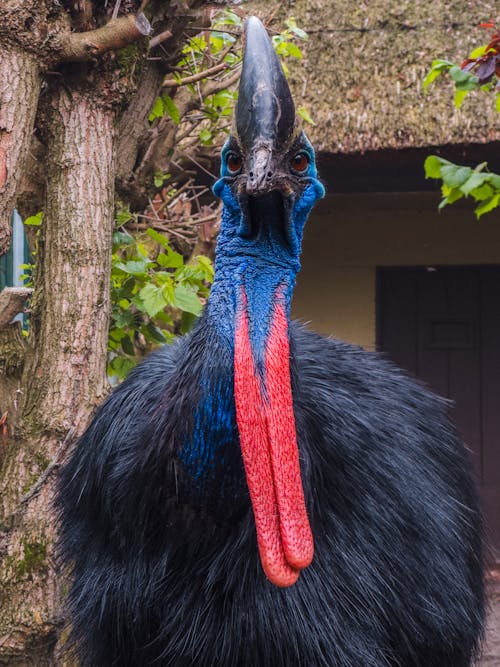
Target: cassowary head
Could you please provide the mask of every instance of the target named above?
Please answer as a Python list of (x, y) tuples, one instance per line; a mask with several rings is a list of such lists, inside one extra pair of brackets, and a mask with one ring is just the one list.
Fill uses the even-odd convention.
[[(304, 223), (313, 203), (324, 194), (324, 189), (317, 179), (314, 151), (298, 121), (292, 96), (282, 68), (266, 30), (258, 18), (250, 16), (245, 25), (245, 41), (243, 65), (233, 130), (222, 151), (221, 178), (214, 186), (215, 194), (221, 197), (229, 210), (240, 215), (237, 237), (250, 243), (260, 241), (259, 250), (261, 259), (285, 261), (297, 271)], [(269, 246), (267, 254), (265, 246), (266, 241)]]
[[(258, 18), (252, 17), (246, 21), (243, 67), (233, 130), (222, 151), (221, 177), (214, 186), (214, 193), (223, 199), (224, 206), (216, 258), (216, 275), (208, 310), (218, 329), (234, 348), (234, 395), (239, 439), (255, 520), (261, 562), (268, 578), (278, 586), (289, 586), (296, 581), (301, 570), (309, 565), (313, 556), (313, 541), (303, 493), (291, 389), (288, 324), (291, 298), (299, 263), (303, 227), (313, 203), (325, 193), (317, 178), (314, 151), (300, 126), (288, 84), (267, 32)], [(225, 310), (229, 304), (235, 320), (228, 320)]]

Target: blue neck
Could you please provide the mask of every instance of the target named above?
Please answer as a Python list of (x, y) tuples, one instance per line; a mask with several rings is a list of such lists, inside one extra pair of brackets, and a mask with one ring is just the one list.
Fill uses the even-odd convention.
[(313, 178), (293, 207), (291, 218), (292, 232), (288, 243), (284, 244), (281, 235), (271, 228), (251, 240), (241, 234), (242, 216), (238, 203), (225, 179), (221, 179), (214, 185), (214, 192), (223, 199), (224, 206), (216, 252), (215, 277), (208, 303), (199, 330), (207, 347), (206, 366), (201, 372), (200, 383), (202, 395), (194, 416), (194, 428), (191, 439), (182, 450), (181, 457), (193, 480), (193, 490), (198, 494), (204, 494), (210, 480), (219, 479), (216, 485), (222, 494), (223, 485), (231, 479), (231, 474), (236, 479), (242, 471), (230, 470), (219, 463), (232, 459), (236, 466), (241, 466), (240, 456), (234, 457), (234, 444), (237, 440), (233, 384), (233, 356), (237, 308), (242, 307), (242, 289), (246, 297), (250, 339), (256, 367), (262, 372), (265, 352), (277, 291), (282, 295), (288, 315), (297, 272), (300, 268), (300, 255), (303, 227), (308, 214), (316, 199), (324, 194), (323, 186)]
[(248, 310), (252, 345), (257, 359), (267, 334), (270, 314), (276, 289), (283, 285), (288, 314), (297, 273), (300, 269), (300, 258), (303, 228), (310, 210), (316, 200), (324, 194), (323, 186), (313, 177), (302, 194), (295, 202), (291, 213), (289, 242), (285, 244), (281, 234), (271, 226), (255, 238), (249, 239), (242, 235), (242, 214), (239, 204), (225, 179), (221, 178), (214, 186), (214, 193), (223, 200), (224, 205), (216, 251), (215, 278), (207, 308), (207, 316), (232, 349), (234, 334), (234, 318), (241, 290), (244, 286), (248, 302)]

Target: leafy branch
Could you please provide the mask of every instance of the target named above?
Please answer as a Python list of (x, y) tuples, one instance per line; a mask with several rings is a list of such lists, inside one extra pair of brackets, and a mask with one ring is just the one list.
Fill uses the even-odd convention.
[(443, 197), (439, 205), (439, 210), (465, 197), (472, 197), (478, 204), (475, 209), (477, 219), (500, 205), (500, 175), (488, 171), (486, 161), (474, 168), (455, 164), (438, 156), (432, 155), (425, 160), (424, 166), (426, 178), (442, 179), (441, 193)]
[[(480, 90), (495, 93), (495, 107), (500, 113), (500, 34), (493, 21), (480, 24), (480, 28), (495, 29), (488, 43), (480, 46), (473, 50), (460, 66), (447, 60), (434, 60), (431, 68), (423, 82), (424, 91), (444, 73), (448, 73), (455, 86), (454, 105), (459, 109), (468, 93), (473, 90)], [(485, 161), (474, 168), (468, 166), (458, 165), (436, 155), (431, 155), (425, 161), (424, 166), (426, 178), (440, 179), (442, 183), (441, 187), (442, 199), (439, 205), (439, 210), (465, 197), (471, 197), (477, 204), (474, 210), (477, 219), (500, 206), (500, 175), (489, 171)]]
[(424, 93), (432, 83), (444, 73), (448, 73), (455, 86), (454, 105), (459, 109), (469, 92), (475, 90), (492, 91), (496, 92), (495, 101), (496, 109), (500, 112), (500, 33), (496, 28), (494, 23), (491, 21), (480, 25), (480, 27), (488, 29), (494, 28), (495, 32), (490, 37), (490, 41), (474, 49), (464, 61), (459, 65), (447, 60), (435, 59), (423, 82)]

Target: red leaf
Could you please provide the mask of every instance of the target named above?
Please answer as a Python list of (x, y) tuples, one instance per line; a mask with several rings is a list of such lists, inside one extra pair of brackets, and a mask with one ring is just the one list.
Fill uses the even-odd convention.
[(490, 42), (486, 47), (485, 51), (487, 56), (489, 51), (493, 51), (494, 53), (498, 53), (500, 49), (500, 39), (498, 35), (494, 35), (492, 40)]
[(489, 21), (489, 22), (479, 24), (479, 27), (487, 29), (490, 29), (495, 27), (495, 23), (493, 21)]

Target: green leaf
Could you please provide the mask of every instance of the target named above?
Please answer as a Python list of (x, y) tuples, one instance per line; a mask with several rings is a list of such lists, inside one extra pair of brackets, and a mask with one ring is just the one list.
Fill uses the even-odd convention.
[(205, 128), (200, 131), (199, 136), (201, 143), (205, 145), (209, 145), (213, 143), (212, 141), (213, 137), (211, 131)]
[(148, 117), (148, 120), (151, 122), (158, 118), (162, 118), (164, 114), (164, 107), (162, 98), (158, 97), (155, 101)]
[(178, 268), (184, 265), (184, 261), (182, 255), (171, 250), (166, 254), (160, 252), (156, 260), (159, 265), (163, 268)]
[(171, 281), (164, 283), (162, 287), (162, 292), (165, 299), (168, 305), (175, 305), (174, 283), (172, 279)]
[(449, 69), (449, 73), (451, 77), (455, 84), (457, 91), (468, 91), (476, 89), (478, 87), (479, 81), (478, 77), (472, 74), (471, 72), (463, 70), (457, 65), (455, 65)]
[(137, 361), (128, 357), (119, 356), (115, 356), (108, 364), (108, 374), (117, 378), (120, 380), (123, 380), (134, 366), (136, 365)]
[(487, 182), (472, 191), (471, 194), (475, 201), (482, 201), (489, 198), (495, 194), (495, 191)]
[(24, 221), (24, 224), (28, 226), (39, 226), (42, 224), (43, 216), (43, 211), (42, 213), (41, 211), (36, 214), (32, 216), (27, 217)]
[(444, 164), (450, 164), (449, 162), (435, 155), (432, 155), (427, 157), (424, 163), (424, 167), (425, 173), (426, 178), (441, 178), (441, 169)]
[(140, 298), (133, 301), (139, 306), (139, 300), (142, 305), (142, 309), (151, 317), (153, 317), (167, 305), (167, 301), (164, 299), (162, 288), (156, 286), (152, 284), (147, 284), (139, 291), (138, 297)]
[(484, 173), (472, 172), (471, 176), (464, 181), (460, 187), (461, 191), (467, 196), (471, 194), (473, 190), (477, 189), (484, 183), (489, 180), (489, 173)]
[(164, 235), (151, 228), (148, 228), (146, 234), (151, 238), (168, 250), (170, 250), (170, 243), (168, 238)]
[(494, 188), (497, 190), (500, 190), (500, 175), (493, 173), (489, 173), (489, 182), (492, 186)]
[(145, 275), (152, 262), (130, 260), (124, 263), (122, 262), (117, 262), (115, 265), (116, 268), (120, 269), (126, 273), (136, 276), (140, 276)]
[(201, 255), (196, 257), (197, 264), (201, 267), (204, 275), (204, 279), (208, 281), (208, 282), (212, 282), (214, 275), (214, 269), (213, 265), (211, 261), (208, 257)]
[(180, 124), (180, 112), (173, 100), (168, 94), (164, 94), (162, 97), (163, 104), (165, 112), (168, 114), (175, 124)]
[(122, 226), (132, 219), (133, 219), (133, 215), (131, 213), (128, 207), (121, 207), (117, 209), (115, 218), (116, 224), (118, 227)]
[(495, 108), (497, 112), (500, 112), (500, 93), (497, 93), (495, 97)]
[(192, 327), (196, 321), (197, 317), (193, 314), (188, 312), (182, 312), (180, 331), (181, 335), (186, 335)]
[(182, 310), (197, 315), (201, 314), (202, 309), (202, 304), (196, 293), (182, 285), (177, 285), (174, 290), (175, 305)]
[(130, 356), (134, 356), (135, 354), (135, 349), (133, 343), (129, 337), (130, 336), (126, 336), (121, 339), (121, 345), (122, 349), (125, 353), (126, 354)]
[(148, 322), (144, 328), (145, 332), (146, 332), (148, 337), (153, 341), (159, 343), (166, 343), (166, 338), (164, 334), (161, 329), (151, 322)]
[(315, 122), (310, 115), (306, 107), (304, 106), (299, 106), (297, 110), (298, 115), (305, 121), (313, 126), (317, 126)]
[(441, 172), (441, 177), (446, 184), (451, 188), (458, 187), (467, 180), (472, 173), (472, 169), (468, 167), (465, 167), (453, 164), (442, 165)]
[(463, 194), (458, 187), (451, 187), (443, 183), (441, 190), (443, 195), (443, 198), (438, 207), (440, 209), (444, 208), (447, 205), (451, 204), (465, 196)]
[(445, 60), (433, 60), (431, 70), (427, 74), (424, 79), (422, 84), (424, 92), (426, 92), (430, 84), (442, 74), (444, 70), (450, 69), (454, 64), (450, 62)]
[(285, 20), (285, 24), (291, 32), (301, 39), (307, 40), (309, 36), (306, 32), (297, 26), (296, 21), (294, 17), (290, 17)]
[(475, 210), (475, 213), (478, 219), (483, 215), (488, 212), (498, 207), (500, 203), (500, 193), (496, 193), (496, 194), (482, 202)]
[(116, 327), (122, 328), (124, 327), (128, 327), (132, 325), (134, 321), (134, 314), (129, 310), (123, 310), (112, 316)]
[(463, 102), (469, 91), (467, 90), (456, 90), (454, 96), (454, 106), (458, 109), (460, 109), (463, 103)]
[(113, 246), (122, 245), (131, 245), (135, 243), (135, 241), (132, 235), (126, 232), (118, 231), (113, 232)]
[(299, 59), (302, 59), (302, 53), (299, 47), (291, 42), (289, 42), (286, 46), (286, 55)]
[(486, 52), (487, 45), (481, 45), (473, 50), (469, 55), (469, 60), (474, 60), (483, 56)]

